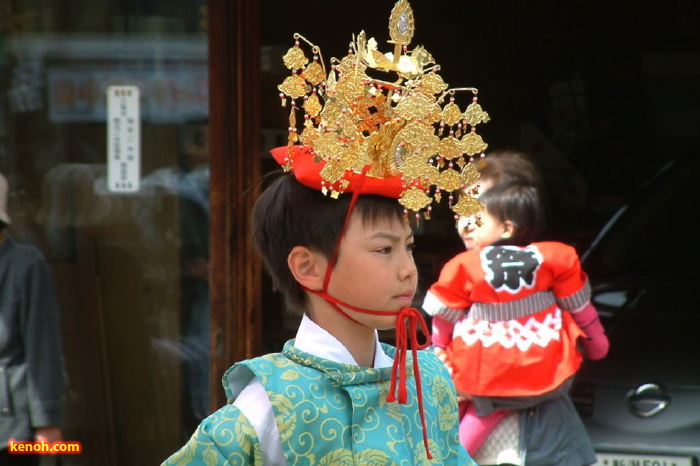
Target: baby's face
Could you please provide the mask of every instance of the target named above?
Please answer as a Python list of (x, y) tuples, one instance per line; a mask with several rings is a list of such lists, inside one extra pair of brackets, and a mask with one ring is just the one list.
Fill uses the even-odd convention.
[(490, 215), (487, 209), (485, 209), (478, 215), (480, 216), (479, 223), (473, 230), (470, 235), (470, 239), (473, 243), (474, 246), (483, 247), (490, 245), (501, 239), (508, 237), (509, 233), (505, 223)]
[[(478, 223), (480, 223), (479, 214), (467, 217), (460, 216), (457, 221), (456, 225), (457, 231), (461, 238), (467, 250), (474, 248), (476, 245), (473, 236)], [(493, 181), (490, 179), (485, 179), (483, 180), (479, 180), (464, 191), (476, 197), (493, 186)]]
[(457, 231), (464, 244), (464, 245), (467, 250), (472, 249), (476, 246), (475, 245), (473, 237), (473, 233), (476, 227), (477, 216), (471, 216), (467, 217), (463, 216), (460, 216), (457, 221), (457, 226), (456, 224)]

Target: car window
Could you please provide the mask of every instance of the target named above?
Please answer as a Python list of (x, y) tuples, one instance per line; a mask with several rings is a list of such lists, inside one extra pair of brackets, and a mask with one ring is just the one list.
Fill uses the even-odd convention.
[(626, 277), (644, 277), (662, 280), (673, 277), (697, 280), (697, 269), (700, 262), (700, 250), (695, 243), (698, 236), (693, 224), (699, 212), (697, 198), (698, 186), (700, 182), (700, 157), (692, 157), (674, 165), (649, 185), (637, 202), (632, 203), (624, 214), (619, 216), (605, 235), (588, 255), (585, 267), (595, 275)]

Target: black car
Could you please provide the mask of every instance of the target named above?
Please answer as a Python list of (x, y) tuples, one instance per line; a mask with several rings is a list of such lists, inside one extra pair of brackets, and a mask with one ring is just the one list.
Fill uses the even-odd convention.
[(598, 310), (610, 340), (610, 352), (604, 360), (584, 362), (572, 395), (598, 454), (598, 464), (613, 466), (696, 466), (700, 464), (700, 299), (700, 252), (698, 218), (700, 214), (700, 153), (672, 161), (645, 186), (641, 196), (616, 213), (582, 257), (582, 265), (589, 275), (593, 289), (593, 302)]

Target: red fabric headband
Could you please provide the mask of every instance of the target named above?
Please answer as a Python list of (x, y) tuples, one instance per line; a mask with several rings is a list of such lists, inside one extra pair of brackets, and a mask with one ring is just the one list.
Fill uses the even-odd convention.
[[(342, 192), (353, 193), (359, 185), (361, 194), (373, 194), (398, 199), (405, 188), (401, 175), (397, 175), (389, 178), (378, 178), (355, 173), (347, 170), (343, 178), (349, 181), (349, 185)], [(322, 160), (318, 162), (314, 161), (314, 154), (309, 146), (301, 145), (292, 146), (293, 153), (291, 162), (292, 170), (297, 180), (304, 185), (317, 190), (321, 190), (323, 180), (320, 173), (326, 162)], [(282, 146), (271, 150), (274, 159), (283, 167), (288, 161), (288, 146)], [(336, 182), (332, 187), (337, 190), (340, 183)], [(364, 177), (363, 183), (359, 182), (360, 177)]]

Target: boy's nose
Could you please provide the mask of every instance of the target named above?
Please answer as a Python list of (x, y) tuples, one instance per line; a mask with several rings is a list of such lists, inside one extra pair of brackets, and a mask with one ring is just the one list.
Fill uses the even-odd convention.
[(405, 279), (410, 277), (417, 276), (417, 267), (413, 258), (412, 254), (406, 254), (401, 265), (400, 270), (401, 279)]

